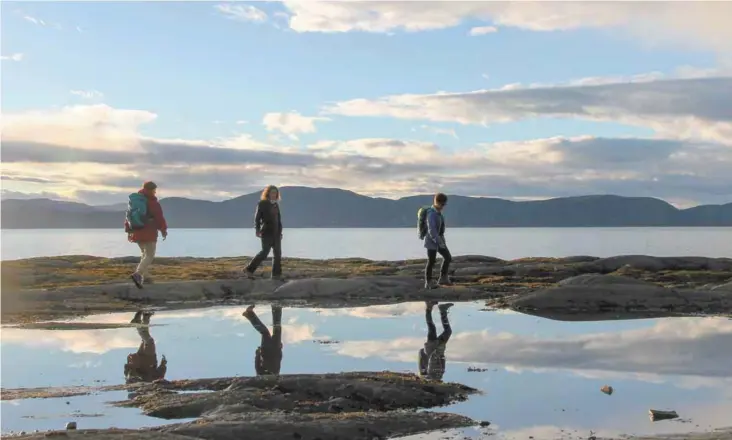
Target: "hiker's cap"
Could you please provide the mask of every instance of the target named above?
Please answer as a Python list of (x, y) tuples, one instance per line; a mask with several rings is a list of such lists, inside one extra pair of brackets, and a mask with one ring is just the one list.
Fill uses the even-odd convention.
[(143, 189), (148, 190), (153, 190), (157, 189), (157, 185), (152, 181), (145, 181), (143, 185)]

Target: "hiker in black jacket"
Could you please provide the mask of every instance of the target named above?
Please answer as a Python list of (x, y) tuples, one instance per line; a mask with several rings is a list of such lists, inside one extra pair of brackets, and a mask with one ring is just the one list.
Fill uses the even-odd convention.
[(254, 279), (254, 273), (261, 264), (263, 260), (267, 258), (271, 250), (273, 251), (273, 262), (271, 275), (273, 279), (281, 279), (282, 275), (281, 264), (281, 241), (283, 236), (282, 229), (281, 213), (278, 202), (280, 199), (280, 193), (277, 187), (273, 185), (269, 185), (263, 191), (255, 212), (255, 233), (261, 240), (261, 250), (250, 262), (244, 271), (250, 279)]

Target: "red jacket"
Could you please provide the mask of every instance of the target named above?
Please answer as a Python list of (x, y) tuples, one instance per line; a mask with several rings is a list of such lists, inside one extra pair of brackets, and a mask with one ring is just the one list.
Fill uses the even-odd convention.
[[(162, 208), (156, 197), (149, 194), (142, 188), (138, 193), (147, 196), (147, 207), (148, 215), (151, 217), (144, 228), (131, 231), (129, 235), (129, 241), (137, 243), (156, 242), (158, 238), (158, 230), (167, 235), (167, 224), (163, 214)], [(129, 223), (125, 220), (125, 230), (130, 231)]]

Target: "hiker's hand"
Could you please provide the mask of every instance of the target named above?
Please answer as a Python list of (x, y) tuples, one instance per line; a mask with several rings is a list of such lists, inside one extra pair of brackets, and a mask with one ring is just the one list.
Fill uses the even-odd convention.
[(166, 231), (162, 232), (163, 241), (164, 239), (165, 241), (168, 235), (167, 231)]
[(257, 233), (256, 231), (256, 236), (260, 238), (262, 237), (262, 233), (263, 232), (259, 231)]

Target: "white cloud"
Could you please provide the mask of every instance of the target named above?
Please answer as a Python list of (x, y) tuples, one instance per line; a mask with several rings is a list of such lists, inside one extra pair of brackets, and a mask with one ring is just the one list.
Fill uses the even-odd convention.
[(291, 14), (290, 27), (297, 32), (339, 32), (360, 31), (385, 33), (401, 30), (413, 32), (447, 28), (456, 26), (467, 20), (482, 20), (497, 26), (512, 27), (533, 31), (555, 31), (588, 28), (616, 29), (615, 35), (637, 39), (646, 44), (662, 43), (727, 52), (732, 51), (732, 29), (727, 21), (732, 14), (732, 3), (728, 2), (501, 2), (484, 1), (464, 2), (435, 1), (431, 2), (335, 2), (290, 0), (282, 2)]
[(0, 59), (4, 61), (15, 61), (17, 62), (23, 60), (25, 54), (21, 53), (12, 53), (14, 54), (0, 56)]
[(23, 18), (27, 21), (36, 25), (43, 26), (47, 26), (47, 23), (43, 20), (29, 15), (25, 15)]
[(474, 27), (470, 29), (469, 34), (472, 36), (480, 36), (498, 32), (498, 28), (497, 28), (493, 26), (483, 26), (479, 27)]
[(3, 142), (14, 141), (26, 141), (85, 149), (98, 149), (124, 151), (139, 149), (139, 126), (154, 121), (157, 117), (156, 113), (140, 110), (115, 109), (104, 104), (91, 105), (69, 106), (56, 110), (46, 110), (32, 111), (10, 114), (4, 114), (1, 122)]
[(292, 137), (299, 133), (315, 133), (317, 130), (315, 124), (317, 122), (326, 122), (331, 120), (325, 117), (311, 117), (303, 116), (297, 112), (282, 113), (278, 112), (264, 114), (262, 123), (268, 131), (279, 131)]
[(100, 92), (96, 90), (70, 90), (69, 93), (73, 95), (78, 96), (84, 99), (101, 99), (104, 95)]
[(237, 125), (241, 125), (248, 124), (248, 121), (244, 120), (238, 120), (235, 122)]
[[(391, 197), (442, 190), (467, 195), (503, 197), (521, 200), (598, 193), (656, 197), (708, 203), (729, 202), (729, 189), (732, 185), (732, 147), (709, 142), (653, 138), (600, 138), (589, 136), (565, 137), (465, 145), (458, 149), (446, 149), (435, 143), (407, 139), (371, 138), (315, 141), (306, 146), (294, 141), (260, 140), (249, 134), (210, 139), (166, 139), (143, 136), (139, 129), (155, 121), (157, 115), (143, 110), (124, 110), (99, 104), (2, 115), (3, 189), (20, 193), (56, 193), (61, 197), (94, 200), (118, 195), (138, 187), (142, 179), (153, 178), (166, 188), (166, 195), (212, 199), (233, 197), (255, 190), (271, 181), (286, 185), (339, 187), (374, 196)], [(294, 124), (288, 119), (274, 118), (274, 125), (291, 134), (316, 127)], [(703, 114), (715, 114), (696, 99), (698, 109), (685, 103), (670, 107), (680, 110), (690, 108)]]
[(268, 18), (266, 13), (260, 9), (250, 5), (227, 4), (218, 4), (214, 6), (217, 11), (229, 18), (234, 20), (250, 22), (265, 22)]
[(450, 136), (456, 139), (459, 139), (457, 134), (455, 130), (454, 129), (450, 129), (431, 126), (425, 125), (421, 125), (420, 127), (421, 129), (429, 131), (435, 134), (445, 135)]
[[(721, 318), (679, 318), (661, 321), (650, 327), (632, 330), (550, 338), (516, 335), (504, 332), (492, 333), (487, 331), (455, 333), (449, 342), (447, 352), (448, 362), (460, 362), (473, 364), (498, 364), (516, 370), (523, 368), (538, 369), (568, 369), (580, 372), (637, 373), (636, 378), (651, 377), (658, 380), (658, 375), (675, 375), (730, 380), (732, 373), (728, 367), (732, 358), (732, 322)], [(390, 340), (344, 341), (334, 349), (340, 354), (359, 358), (378, 357), (383, 359), (410, 362), (414, 360), (414, 355), (424, 342), (423, 338), (399, 338)]]
[(692, 140), (701, 140), (732, 144), (732, 77), (723, 77), (658, 80), (652, 75), (642, 75), (625, 82), (611, 81), (601, 78), (591, 78), (573, 82), (567, 85), (549, 85), (513, 86), (496, 89), (453, 93), (442, 92), (429, 95), (405, 94), (388, 96), (376, 99), (357, 99), (336, 103), (325, 108), (324, 113), (351, 116), (385, 116), (404, 119), (486, 125), (539, 117), (566, 118), (578, 118), (597, 121), (610, 121), (651, 128), (660, 136)]

